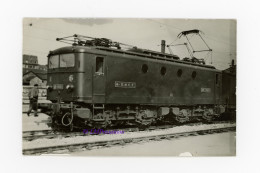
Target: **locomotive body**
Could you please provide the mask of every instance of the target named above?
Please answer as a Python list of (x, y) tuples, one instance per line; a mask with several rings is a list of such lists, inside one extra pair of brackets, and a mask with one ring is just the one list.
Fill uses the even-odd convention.
[(223, 89), (222, 82), (226, 75), (212, 66), (183, 61), (175, 55), (134, 48), (127, 50), (123, 50), (97, 46), (86, 46), (74, 45), (76, 46), (64, 47), (50, 52), (48, 60), (47, 95), (47, 99), (52, 101), (52, 104), (41, 104), (40, 107), (48, 113), (53, 119), (53, 124), (67, 126), (71, 128), (78, 127), (104, 128), (120, 124), (125, 124), (143, 126), (159, 123), (182, 123), (193, 120), (200, 120), (209, 121), (220, 116), (225, 110), (228, 107), (223, 98)]
[[(151, 59), (145, 56), (131, 55), (124, 54), (123, 51), (118, 53), (112, 52), (108, 52), (101, 50), (67, 47), (53, 52), (53, 55), (50, 55), (50, 60), (65, 55), (74, 60), (70, 60), (71, 66), (67, 67), (49, 67), (48, 76), (48, 85), (54, 87), (53, 91), (48, 90), (48, 100), (55, 101), (59, 94), (63, 102), (69, 102), (74, 101), (86, 103), (115, 104), (119, 104), (176, 105), (221, 104), (220, 98), (222, 86), (221, 81), (221, 71), (215, 69), (208, 66), (199, 66), (189, 63), (184, 63), (178, 60), (171, 61), (171, 59)], [(74, 86), (71, 92), (64, 89), (70, 85)]]

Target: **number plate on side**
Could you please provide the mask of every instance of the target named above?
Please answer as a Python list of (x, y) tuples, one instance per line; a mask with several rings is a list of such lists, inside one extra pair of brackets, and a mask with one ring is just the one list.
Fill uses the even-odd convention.
[(136, 83), (134, 82), (127, 82), (115, 81), (115, 87), (124, 88), (136, 88)]

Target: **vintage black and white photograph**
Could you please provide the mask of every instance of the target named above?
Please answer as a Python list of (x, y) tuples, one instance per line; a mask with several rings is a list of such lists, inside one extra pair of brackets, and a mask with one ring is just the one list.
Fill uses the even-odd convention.
[(195, 19), (153, 18), (23, 18), (22, 77), (22, 155), (49, 155), (53, 154), (75, 156), (175, 156), (195, 157), (210, 156), (236, 156), (236, 108), (237, 34), (237, 21), (233, 19)]

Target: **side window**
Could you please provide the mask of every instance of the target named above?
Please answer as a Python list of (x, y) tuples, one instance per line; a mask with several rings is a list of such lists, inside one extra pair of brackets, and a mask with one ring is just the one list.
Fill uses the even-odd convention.
[(102, 57), (96, 57), (96, 71), (94, 72), (101, 74), (105, 73), (104, 72), (104, 58)]

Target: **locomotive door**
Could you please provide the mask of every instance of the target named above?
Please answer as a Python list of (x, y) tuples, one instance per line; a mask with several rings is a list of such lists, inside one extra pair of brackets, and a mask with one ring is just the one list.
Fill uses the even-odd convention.
[(95, 103), (105, 103), (105, 81), (106, 77), (105, 70), (104, 57), (96, 57), (95, 64), (93, 68), (93, 85), (92, 89), (93, 101)]

